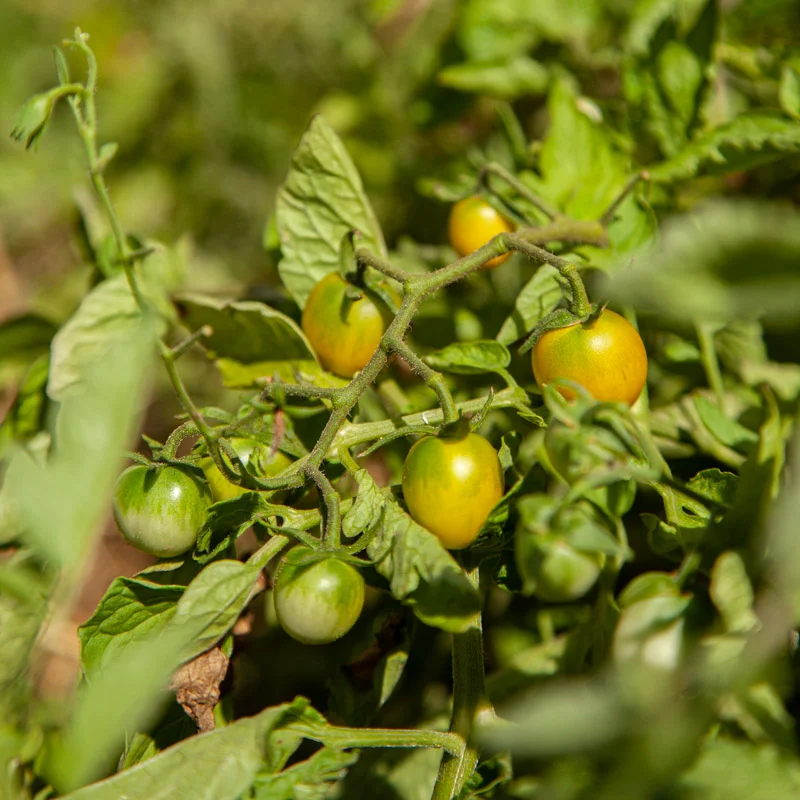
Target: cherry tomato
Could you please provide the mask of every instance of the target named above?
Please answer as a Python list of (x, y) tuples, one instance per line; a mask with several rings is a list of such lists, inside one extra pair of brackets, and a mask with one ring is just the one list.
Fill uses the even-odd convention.
[(363, 290), (359, 300), (349, 300), (346, 295), (348, 284), (338, 273), (330, 273), (314, 286), (306, 302), (302, 317), (302, 327), (324, 368), (342, 377), (350, 378), (366, 365), (376, 350), (389, 321), (388, 311), (379, 298), (367, 290)]
[(305, 644), (325, 644), (337, 640), (348, 632), (359, 618), (363, 607), (365, 592), (364, 580), (356, 568), (333, 557), (303, 564), (313, 552), (308, 546), (298, 545), (285, 556), (276, 574), (273, 596), (277, 619), (284, 631), (293, 638)]
[[(448, 228), (450, 243), (460, 258), (467, 256), (486, 244), (497, 235), (514, 231), (511, 223), (489, 204), (478, 196), (472, 196), (458, 202), (451, 209)], [(483, 265), (484, 270), (499, 267), (512, 253), (506, 253), (490, 260)]]
[[(232, 446), (242, 462), (250, 473), (259, 477), (272, 477), (278, 475), (290, 466), (293, 461), (279, 450), (270, 458), (270, 447), (260, 442), (246, 438), (234, 438), (229, 440)], [(201, 460), (198, 464), (203, 471), (208, 482), (214, 502), (233, 499), (240, 496), (249, 490), (228, 481), (219, 470), (210, 456)], [(281, 493), (266, 493), (276, 501)]]
[(205, 482), (188, 471), (174, 466), (151, 468), (141, 465), (136, 465), (124, 470), (116, 484), (113, 501), (113, 511), (119, 530), (129, 543), (146, 553), (163, 558), (177, 556), (191, 549), (206, 518), (206, 512), (212, 501), (209, 489)]
[[(581, 385), (598, 401), (617, 401), (632, 405), (638, 398), (645, 384), (647, 372), (647, 355), (641, 338), (636, 330), (626, 319), (610, 310), (604, 310), (597, 318), (589, 322), (545, 332), (538, 340), (532, 349), (532, 363), (534, 375), (539, 385), (543, 386), (557, 379), (569, 379)], [(572, 399), (575, 394), (566, 387), (560, 387), (559, 391), (568, 399)]]
[(570, 602), (584, 596), (598, 579), (602, 563), (602, 556), (577, 550), (565, 542), (558, 541), (551, 545), (546, 552), (542, 552), (542, 559), (536, 566), (534, 573), (536, 583), (535, 594), (543, 600), (556, 603)]
[(503, 473), (497, 453), (487, 440), (473, 432), (460, 436), (427, 436), (416, 442), (409, 452), (404, 464), (402, 478), (403, 492), (410, 516), (439, 538), (443, 545), (450, 549), (461, 549), (466, 547), (476, 538), (492, 509), (503, 496)]

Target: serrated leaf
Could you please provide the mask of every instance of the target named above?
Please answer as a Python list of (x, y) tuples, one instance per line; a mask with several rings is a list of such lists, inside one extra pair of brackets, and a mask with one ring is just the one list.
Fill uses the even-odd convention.
[(374, 560), (377, 571), (389, 581), (392, 595), (412, 608), (415, 614), (425, 623), (452, 632), (460, 632), (470, 627), (480, 606), (480, 601), (477, 593), (462, 570), (436, 537), (418, 524), (394, 502), (387, 501), (377, 534), (367, 547), (368, 556)]
[(247, 492), (239, 497), (216, 503), (210, 507), (206, 520), (198, 535), (195, 558), (200, 563), (206, 563), (224, 550), (250, 527), (258, 513), (264, 509), (262, 496), (254, 492)]
[(730, 122), (704, 133), (669, 160), (649, 168), (650, 179), (656, 183), (671, 183), (688, 179), (700, 174), (712, 174), (717, 175), (748, 169), (800, 151), (800, 123), (768, 110), (757, 110), (742, 114)]
[(78, 634), (81, 644), (81, 665), (85, 674), (90, 675), (96, 673), (107, 659), (113, 657), (120, 649), (129, 647), (133, 642), (155, 636), (163, 630), (174, 614), (177, 603), (186, 587), (173, 585), (159, 585), (137, 578), (118, 577), (114, 580), (90, 618), (78, 628)]
[(212, 336), (200, 338), (199, 342), (216, 360), (227, 386), (254, 385), (256, 378), (264, 379), (277, 376), (288, 382), (295, 382), (294, 371), (320, 373), (312, 347), (299, 326), (290, 318), (267, 305), (256, 301), (222, 301), (198, 295), (182, 295), (176, 300), (186, 326), (194, 330), (208, 324), (213, 330)]
[(352, 506), (348, 510), (342, 518), (342, 530), (345, 536), (351, 538), (359, 534), (372, 529), (380, 520), (385, 501), (384, 495), (366, 469), (361, 469), (355, 473), (354, 478), (358, 486), (358, 492)]
[(306, 701), (298, 700), (293, 703), (266, 709), (254, 717), (246, 718), (206, 734), (192, 737), (121, 773), (67, 795), (70, 800), (119, 800), (122, 796), (129, 800), (161, 800), (187, 798), (194, 800), (235, 800), (250, 788), (258, 771), (276, 750), (285, 750), (290, 747), (290, 754), (299, 743), (300, 737), (280, 733), (283, 725), (295, 720), (304, 713)]
[(439, 72), (437, 77), (439, 84), (465, 92), (483, 95), (487, 95), (509, 100), (514, 100), (520, 97), (541, 94), (546, 90), (549, 82), (549, 71), (545, 66), (524, 55), (507, 61), (489, 62), (468, 62), (449, 66)]
[(305, 800), (324, 800), (330, 796), (332, 785), (344, 779), (349, 769), (359, 759), (359, 752), (352, 750), (341, 750), (324, 747), (310, 757), (278, 773), (258, 773), (253, 782), (253, 800), (285, 800), (289, 798)]
[(359, 230), (363, 236), (364, 246), (385, 258), (386, 248), (378, 222), (363, 188), (362, 181), (343, 144), (335, 132), (321, 116), (316, 116), (303, 136), (293, 156), (289, 174), (277, 194), (275, 216), (283, 257), (277, 266), (283, 283), (301, 309), (313, 286), (327, 274), (338, 269), (339, 247), (342, 237), (351, 229)]
[[(542, 185), (532, 187), (540, 190), (567, 214), (578, 219), (597, 219), (626, 184), (630, 171), (627, 158), (616, 149), (596, 107), (577, 95), (571, 84), (562, 78), (554, 83), (548, 98), (550, 125), (541, 151), (539, 163), (543, 178)], [(531, 174), (525, 173), (523, 177), (531, 180)]]
[(458, 374), (478, 374), (504, 371), (510, 363), (510, 355), (506, 347), (501, 342), (488, 340), (489, 341), (461, 342), (453, 343), (438, 351), (426, 354), (423, 360), (435, 369)]

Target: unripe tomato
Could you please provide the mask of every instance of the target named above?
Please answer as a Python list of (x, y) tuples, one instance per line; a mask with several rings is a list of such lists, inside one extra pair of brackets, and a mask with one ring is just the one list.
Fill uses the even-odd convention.
[[(478, 196), (472, 196), (458, 202), (451, 209), (448, 228), (450, 243), (460, 258), (466, 256), (477, 250), (499, 234), (513, 232), (513, 225), (488, 203)], [(484, 270), (499, 267), (512, 253), (506, 253), (490, 260), (483, 265)]]
[[(246, 438), (234, 438), (229, 440), (235, 451), (244, 465), (251, 474), (260, 477), (273, 477), (281, 473), (290, 466), (293, 461), (279, 450), (270, 458), (270, 447), (260, 442)], [(208, 482), (214, 503), (232, 499), (240, 496), (249, 490), (228, 481), (217, 467), (211, 456), (201, 459), (198, 465), (203, 471)], [(268, 495), (276, 499), (280, 493), (268, 493)]]
[(302, 317), (302, 327), (324, 368), (342, 377), (350, 378), (367, 364), (377, 348), (388, 323), (388, 311), (379, 298), (366, 290), (362, 290), (362, 297), (354, 301), (348, 299), (346, 295), (348, 284), (338, 273), (330, 273), (315, 285), (306, 302)]
[(117, 481), (113, 501), (114, 516), (121, 533), (129, 543), (146, 553), (163, 558), (177, 556), (189, 550), (195, 545), (198, 534), (206, 519), (206, 512), (212, 501), (208, 485), (188, 471), (174, 466), (150, 468), (140, 464), (125, 469)]
[(347, 633), (358, 619), (363, 607), (365, 592), (364, 580), (356, 568), (333, 557), (307, 564), (301, 563), (313, 552), (308, 546), (298, 545), (285, 556), (275, 576), (273, 598), (278, 621), (285, 632), (295, 639), (305, 644), (325, 644), (335, 641)]
[(497, 453), (488, 441), (477, 434), (470, 433), (460, 436), (427, 436), (416, 442), (409, 452), (404, 464), (402, 478), (403, 493), (411, 517), (439, 538), (443, 545), (450, 549), (461, 549), (466, 547), (476, 538), (492, 509), (503, 496), (503, 473)]
[[(545, 332), (538, 340), (532, 349), (532, 363), (534, 375), (540, 387), (558, 379), (568, 379), (580, 384), (598, 401), (617, 401), (632, 405), (638, 398), (645, 384), (647, 373), (647, 355), (639, 333), (625, 318), (606, 308), (597, 318), (588, 322)], [(564, 386), (558, 389), (568, 399), (573, 399), (574, 393)]]
[(548, 602), (558, 603), (574, 601), (587, 593), (598, 579), (602, 563), (602, 556), (577, 550), (565, 542), (555, 542), (543, 553), (541, 561), (535, 567), (534, 575), (536, 582), (535, 595)]

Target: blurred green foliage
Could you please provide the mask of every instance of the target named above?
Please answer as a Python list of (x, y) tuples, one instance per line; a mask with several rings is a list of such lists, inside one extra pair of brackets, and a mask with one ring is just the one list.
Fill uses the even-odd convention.
[[(471, 631), (479, 596), (463, 567), (482, 567), (489, 698), (512, 725), (480, 725), (483, 758), (461, 798), (788, 798), (800, 791), (798, 657), (797, 446), (799, 286), (800, 9), (794, 0), (249, 0), (6, 1), (0, 5), (0, 123), (35, 152), (0, 138), (0, 288), (0, 314), (17, 315), (0, 328), (0, 386), (14, 399), (0, 429), (0, 710), (0, 796), (29, 799), (49, 784), (78, 798), (174, 796), (218, 798), (429, 798), (446, 740), (436, 738), (450, 707), (448, 633)], [(313, 654), (284, 635), (259, 597), (264, 566), (284, 543), (271, 498), (251, 493), (212, 509), (195, 553), (114, 581), (80, 632), (84, 681), (65, 704), (36, 696), (40, 652), (75, 600), (123, 452), (154, 379), (148, 441), (156, 455), (175, 459), (180, 438), (162, 446), (181, 411), (162, 372), (151, 380), (145, 353), (156, 332), (209, 325), (215, 330), (179, 362), (185, 382), (215, 430), (245, 432), (298, 458), (313, 447), (329, 410), (320, 402), (265, 404), (264, 376), (342, 386), (320, 368), (297, 320), (308, 290), (321, 275), (339, 267), (342, 236), (353, 226), (395, 265), (419, 274), (453, 260), (445, 239), (447, 203), (472, 191), (490, 161), (519, 181), (516, 191), (491, 176), (491, 200), (580, 268), (594, 298), (611, 299), (639, 322), (650, 356), (648, 393), (633, 412), (539, 392), (515, 346), (563, 297), (556, 270), (513, 256), (501, 270), (476, 274), (427, 300), (414, 320), (413, 343), (429, 366), (444, 372), (458, 403), (480, 414), (489, 388), (502, 385), (484, 429), (499, 449), (509, 489), (473, 548), (458, 561), (401, 509), (395, 493), (333, 451), (323, 467), (342, 495), (344, 536), (368, 535), (368, 610), (347, 638)], [(119, 145), (105, 174), (125, 229), (150, 252), (137, 271), (159, 323), (143, 328), (107, 222), (89, 189), (83, 151), (63, 102), (38, 142), (50, 105), (27, 97), (55, 85), (49, 50), (77, 26), (88, 32), (100, 65), (100, 141)], [(382, 444), (379, 456), (355, 454), (395, 485), (409, 444), (395, 436), (401, 414), (414, 432), (430, 429), (434, 392), (395, 366), (363, 394), (336, 447)], [(213, 713), (219, 730), (206, 738), (161, 688), (174, 667), (213, 648), (236, 663)], [(575, 602), (556, 603), (543, 592), (545, 559), (566, 549), (592, 566)], [(353, 750), (377, 744), (367, 733), (332, 727), (297, 694), (303, 693), (335, 723), (417, 728), (420, 750)], [(281, 522), (300, 539), (319, 522), (314, 500), (291, 488)], [(533, 192), (590, 235), (573, 242), (524, 192)], [(253, 523), (266, 545), (236, 554), (235, 541)], [(234, 637), (234, 625), (247, 608), (258, 610), (252, 630)], [(82, 80), (84, 65), (67, 50), (68, 67)]]

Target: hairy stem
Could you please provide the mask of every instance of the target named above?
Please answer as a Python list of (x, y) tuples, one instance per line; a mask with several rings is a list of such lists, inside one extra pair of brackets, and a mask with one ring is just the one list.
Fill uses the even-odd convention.
[[(432, 800), (449, 800), (456, 796), (474, 770), (478, 762), (478, 751), (473, 739), (473, 728), (478, 713), (491, 713), (491, 706), (485, 694), (485, 674), (481, 615), (477, 614), (471, 627), (464, 632), (453, 635), (452, 661), (453, 665), (453, 706), (450, 731), (460, 737), (464, 746), (457, 755), (447, 754), (442, 758)], [(478, 567), (466, 574), (477, 589), (479, 584)]]
[(525, 184), (498, 163), (492, 162), (484, 165), (481, 169), (478, 179), (489, 189), (489, 177), (493, 175), (501, 179), (515, 191), (551, 220), (558, 218), (561, 214), (535, 193)]

